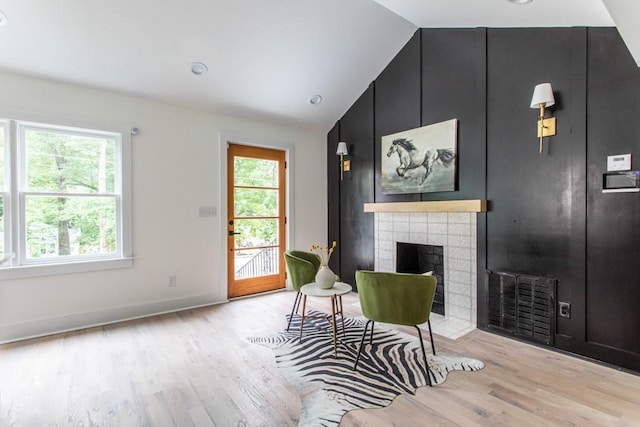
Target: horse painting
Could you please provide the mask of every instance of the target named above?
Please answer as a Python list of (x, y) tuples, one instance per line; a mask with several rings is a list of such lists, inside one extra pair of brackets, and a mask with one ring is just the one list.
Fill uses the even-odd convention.
[(420, 185), (422, 185), (432, 172), (434, 165), (441, 164), (444, 166), (448, 166), (452, 164), (456, 156), (452, 150), (448, 149), (438, 149), (434, 148), (424, 149), (417, 148), (408, 138), (399, 138), (392, 141), (391, 145), (387, 153), (387, 157), (391, 157), (396, 152), (401, 164), (395, 169), (398, 176), (407, 178), (406, 171), (421, 167), (425, 167), (425, 173), (421, 180)]

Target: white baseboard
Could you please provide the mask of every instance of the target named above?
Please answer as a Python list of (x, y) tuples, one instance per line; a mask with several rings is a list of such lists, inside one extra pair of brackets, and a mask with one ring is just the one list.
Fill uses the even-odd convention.
[(169, 313), (228, 302), (226, 299), (220, 300), (216, 294), (204, 294), (177, 299), (161, 301), (83, 313), (74, 314), (52, 318), (17, 323), (0, 326), (0, 344), (40, 337), (60, 333), (115, 323), (157, 315)]

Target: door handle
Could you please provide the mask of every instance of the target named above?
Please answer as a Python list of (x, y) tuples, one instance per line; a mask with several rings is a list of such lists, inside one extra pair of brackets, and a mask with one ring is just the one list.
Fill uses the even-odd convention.
[(235, 232), (231, 230), (229, 230), (228, 233), (229, 236), (238, 235), (242, 233), (239, 232)]

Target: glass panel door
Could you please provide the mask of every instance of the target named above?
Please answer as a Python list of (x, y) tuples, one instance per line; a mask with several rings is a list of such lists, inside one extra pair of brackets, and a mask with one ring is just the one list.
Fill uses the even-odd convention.
[(228, 240), (229, 254), (228, 259), (229, 297), (245, 295), (281, 288), (285, 285), (283, 258), (285, 218), (284, 213), (285, 189), (284, 184), (284, 151), (253, 147), (229, 143), (228, 160)]

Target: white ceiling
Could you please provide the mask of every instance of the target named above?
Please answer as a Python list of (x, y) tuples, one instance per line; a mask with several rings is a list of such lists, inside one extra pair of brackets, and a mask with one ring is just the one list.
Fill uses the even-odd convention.
[[(0, 0), (0, 9), (7, 16), (7, 23), (0, 27), (0, 70), (36, 76), (130, 94), (218, 113), (287, 125), (327, 131), (385, 67), (419, 27), (592, 26), (612, 26), (612, 21), (601, 0), (535, 0), (532, 4), (519, 6), (500, 0), (183, 0)], [(189, 72), (192, 61), (206, 62), (210, 71), (198, 78)], [(322, 94), (323, 102), (315, 107), (307, 101), (314, 94)]]
[(640, 21), (640, 2), (627, 0), (603, 0), (605, 5), (617, 27), (628, 48), (632, 54), (639, 67), (640, 65), (640, 28), (638, 24)]
[[(419, 27), (521, 27), (614, 26), (613, 22), (601, 0), (535, 0), (531, 3), (523, 5), (514, 4), (506, 0), (374, 0), (395, 13), (406, 18)], [(636, 0), (621, 0), (625, 1), (638, 1)]]

